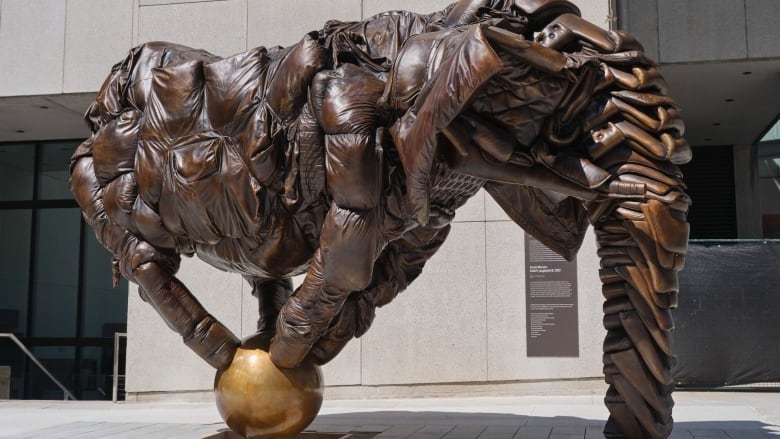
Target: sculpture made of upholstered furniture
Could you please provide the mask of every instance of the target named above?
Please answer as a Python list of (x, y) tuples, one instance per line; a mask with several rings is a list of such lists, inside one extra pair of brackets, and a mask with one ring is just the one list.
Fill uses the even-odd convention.
[[(115, 273), (139, 285), (141, 294), (195, 353), (220, 371), (229, 366), (241, 341), (200, 305), (192, 293), (175, 277), (181, 256), (196, 255), (213, 266), (244, 275), (259, 301), (258, 331), (273, 337), (268, 353), (277, 367), (294, 368), (306, 360), (323, 364), (335, 357), (348, 341), (368, 331), (377, 307), (386, 305), (415, 279), (446, 239), (456, 210), (484, 188), (519, 226), (567, 259), (575, 255), (590, 223), (596, 232), (604, 299), (604, 372), (609, 388), (605, 402), (611, 414), (604, 431), (608, 437), (666, 438), (672, 429), (672, 309), (677, 305), (677, 273), (683, 266), (688, 234), (686, 214), (690, 201), (678, 166), (691, 158), (679, 112), (656, 65), (629, 34), (602, 29), (580, 18), (578, 7), (564, 0), (463, 0), (437, 13), (384, 12), (361, 22), (329, 22), (291, 47), (258, 48), (226, 58), (174, 44), (152, 42), (132, 49), (128, 57), (114, 67), (86, 115), (92, 134), (72, 156), (71, 187), (86, 219), (113, 258)], [(291, 277), (305, 274), (302, 285), (293, 292)]]

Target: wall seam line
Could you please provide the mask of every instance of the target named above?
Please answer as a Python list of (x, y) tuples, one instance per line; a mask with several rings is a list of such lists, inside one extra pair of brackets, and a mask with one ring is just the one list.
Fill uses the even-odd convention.
[(662, 63), (662, 59), (663, 57), (661, 51), (661, 29), (660, 25), (661, 9), (660, 0), (656, 0), (656, 15), (655, 19), (656, 35), (655, 41), (656, 45), (656, 51), (659, 64)]
[(139, 0), (133, 0), (132, 5), (132, 20), (133, 20), (132, 24), (133, 28), (131, 30), (131, 47), (137, 46), (140, 38), (140, 4)]
[(2, 14), (3, 8), (3, 0), (0, 0), (0, 35), (2, 35), (2, 24), (3, 12)]
[(361, 386), (363, 385), (363, 354), (362, 337), (361, 337), (357, 339), (359, 344), (359, 376), (358, 385)]
[(490, 375), (489, 370), (490, 366), (489, 355), (490, 344), (489, 346), (490, 333), (489, 296), (489, 284), (488, 261), (488, 242), (486, 204), (487, 195), (483, 189), (483, 217), (484, 249), (484, 260), (483, 267), (485, 279), (484, 291), (485, 297), (485, 375), (484, 379), (486, 382), (490, 380)]
[(250, 49), (249, 44), (249, 10), (249, 4), (250, 0), (245, 0), (245, 51), (248, 51)]
[(240, 283), (239, 294), (240, 294), (239, 301), (239, 338), (242, 339), (244, 338), (244, 328), (243, 330), (244, 322), (244, 301), (246, 292), (244, 290), (244, 286), (246, 283), (243, 278)]
[[(3, 13), (3, 0), (0, 0), (0, 36), (2, 35), (2, 31)], [(4, 88), (2, 87), (0, 87), (0, 88)], [(5, 76), (4, 74), (3, 76)], [(4, 92), (3, 94), (5, 94)]]
[(65, 13), (63, 19), (63, 29), (62, 52), (62, 64), (60, 93), (63, 94), (65, 93), (65, 69), (67, 50), (67, 46), (66, 42), (67, 36), (67, 29), (68, 19), (67, 21), (68, 13), (68, 7), (70, 0), (66, 0), (65, 5)]
[(750, 59), (750, 45), (748, 29), (748, 11), (747, 0), (743, 0), (744, 21), (745, 43), (745, 59), (748, 60)]
[(192, 0), (190, 1), (172, 1), (163, 3), (149, 4), (141, 5), (139, 1), (139, 7), (148, 7), (169, 6), (183, 4), (209, 3), (218, 2), (227, 2), (233, 0)]

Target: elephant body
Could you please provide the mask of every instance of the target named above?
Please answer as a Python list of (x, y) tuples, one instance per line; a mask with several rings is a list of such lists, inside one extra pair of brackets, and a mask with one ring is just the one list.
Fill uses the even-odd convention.
[[(561, 0), (465, 0), (429, 15), (390, 11), (360, 22), (330, 22), (291, 47), (259, 48), (225, 58), (175, 44), (149, 43), (132, 49), (128, 57), (115, 66), (86, 115), (93, 134), (73, 154), (71, 188), (97, 238), (113, 255), (115, 272), (140, 285), (141, 294), (198, 355), (218, 369), (228, 366), (239, 340), (203, 308), (175, 275), (181, 256), (195, 254), (213, 266), (244, 275), (259, 300), (258, 330), (277, 333), (270, 355), (279, 366), (294, 367), (308, 355), (327, 363), (351, 339), (368, 331), (376, 307), (387, 304), (413, 281), (445, 240), (456, 210), (484, 187), (518, 225), (567, 258), (575, 256), (589, 222), (596, 228), (605, 298), (605, 375), (611, 386), (605, 402), (612, 413), (605, 432), (614, 437), (667, 437), (671, 430), (671, 308), (676, 307), (677, 273), (683, 266), (688, 230), (685, 218), (689, 202), (678, 166), (691, 158), (681, 118), (655, 65), (628, 34), (602, 30), (581, 19), (576, 6)], [(304, 283), (293, 293), (290, 277), (306, 273)]]

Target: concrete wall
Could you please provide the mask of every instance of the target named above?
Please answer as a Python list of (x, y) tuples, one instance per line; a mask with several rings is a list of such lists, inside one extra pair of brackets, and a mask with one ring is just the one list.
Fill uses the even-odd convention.
[(758, 157), (756, 145), (737, 145), (733, 147), (736, 208), (738, 239), (759, 239), (763, 237), (761, 218), (762, 213), (760, 181), (758, 174)]
[(664, 63), (757, 59), (780, 56), (780, 48), (776, 43), (780, 35), (780, 27), (776, 26), (780, 18), (780, 9), (776, 0), (697, 0), (689, 1), (667, 0), (618, 0), (621, 27), (631, 32), (642, 42), (648, 54)]
[(120, 61), (131, 47), (146, 41), (165, 40), (206, 49), (218, 55), (227, 56), (260, 45), (285, 45), (298, 41), (305, 32), (321, 28), (326, 19), (358, 20), (384, 10), (396, 8), (413, 8), (421, 12), (431, 12), (450, 4), (448, 0), (425, 1), (325, 0), (270, 1), (262, 0), (1, 0), (0, 5), (0, 59), (6, 60), (0, 64), (0, 96), (42, 95), (96, 91), (114, 63)]
[[(1, 0), (0, 5), (0, 59), (6, 60), (0, 64), (0, 97), (11, 96), (93, 92), (97, 90), (113, 64), (121, 60), (128, 49), (145, 41), (166, 40), (205, 49), (219, 55), (226, 56), (257, 46), (286, 45), (298, 41), (306, 31), (319, 29), (327, 19), (359, 20), (386, 10), (407, 9), (425, 13), (438, 10), (449, 4), (450, 0), (300, 0), (289, 1), (245, 0)], [(608, 0), (580, 0), (579, 4), (585, 17), (608, 28)]]
[(133, 43), (132, 31), (135, 2), (122, 0), (3, 0), (0, 4), (0, 58), (13, 61), (0, 63), (0, 96), (37, 95), (96, 91), (112, 65), (120, 59)]

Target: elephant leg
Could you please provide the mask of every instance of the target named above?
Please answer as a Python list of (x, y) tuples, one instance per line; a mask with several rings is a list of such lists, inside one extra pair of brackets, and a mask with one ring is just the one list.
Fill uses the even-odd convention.
[(373, 274), (374, 263), (386, 244), (379, 221), (379, 213), (376, 208), (369, 211), (354, 211), (338, 207), (334, 202), (323, 223), (320, 248), (316, 250), (302, 284), (282, 307), (276, 322), (276, 334), (270, 348), (271, 359), (277, 366), (289, 368), (296, 367), (305, 359), (312, 347), (327, 331), (332, 321), (339, 313), (350, 294), (364, 289), (370, 284)]
[[(217, 369), (223, 369), (230, 365), (239, 342), (238, 338), (226, 327), (213, 316), (207, 312), (185, 285), (174, 276), (172, 271), (165, 265), (153, 260), (145, 260), (133, 268), (133, 279), (141, 288), (142, 298), (153, 306), (169, 327), (181, 335), (185, 344), (210, 365)], [(148, 248), (138, 249), (148, 254)], [(138, 245), (142, 247), (144, 242)]]
[[(604, 306), (604, 323), (607, 333), (604, 343), (604, 374), (609, 387), (605, 402), (611, 413), (604, 432), (608, 438), (667, 438), (672, 431), (672, 393), (674, 385), (671, 371), (675, 361), (671, 337), (674, 326), (671, 310), (677, 306), (678, 285), (677, 274), (683, 267), (689, 228), (685, 218), (689, 201), (680, 185), (661, 185), (663, 195), (648, 190), (643, 199), (593, 203), (588, 208), (599, 218), (592, 218), (596, 232), (601, 263), (600, 277), (603, 284)], [(635, 179), (631, 177), (618, 176), (617, 181)]]
[(372, 283), (362, 291), (351, 293), (339, 313), (332, 321), (327, 331), (312, 348), (311, 353), (318, 364), (325, 364), (337, 356), (349, 341), (366, 333), (374, 320), (376, 308), (388, 304), (414, 280), (418, 277), (427, 261), (434, 255), (444, 242), (450, 230), (449, 225), (442, 228), (420, 227), (407, 232), (397, 240), (390, 242), (381, 254), (374, 265)]
[(180, 261), (179, 255), (171, 249), (161, 250), (110, 219), (106, 213), (105, 203), (118, 204), (116, 193), (107, 196), (97, 179), (92, 156), (85, 155), (74, 162), (71, 168), (71, 184), (75, 198), (82, 210), (85, 219), (92, 227), (98, 240), (113, 256), (115, 284), (120, 272), (126, 279), (139, 285), (141, 298), (152, 305), (168, 326), (182, 336), (186, 345), (215, 369), (226, 368), (231, 362), (239, 341), (233, 333), (206, 310), (182, 282), (175, 277)]
[(275, 279), (251, 277), (244, 277), (252, 287), (252, 295), (256, 297), (258, 301), (258, 311), (257, 332), (261, 332), (274, 331), (277, 317), (283, 305), (290, 296), (292, 292), (292, 282), (290, 278), (279, 279)]
[(278, 367), (295, 367), (304, 360), (313, 346), (327, 331), (332, 321), (340, 312), (350, 294), (364, 290), (372, 281), (374, 264), (386, 243), (381, 205), (383, 177), (383, 132), (378, 126), (376, 104), (385, 88), (384, 82), (353, 65), (346, 64), (333, 70), (320, 72), (315, 76), (310, 93), (310, 101), (324, 135), (326, 180), (328, 192), (332, 201), (322, 225), (319, 249), (315, 252), (303, 283), (282, 308), (278, 318), (276, 336), (270, 348), (271, 358)]

